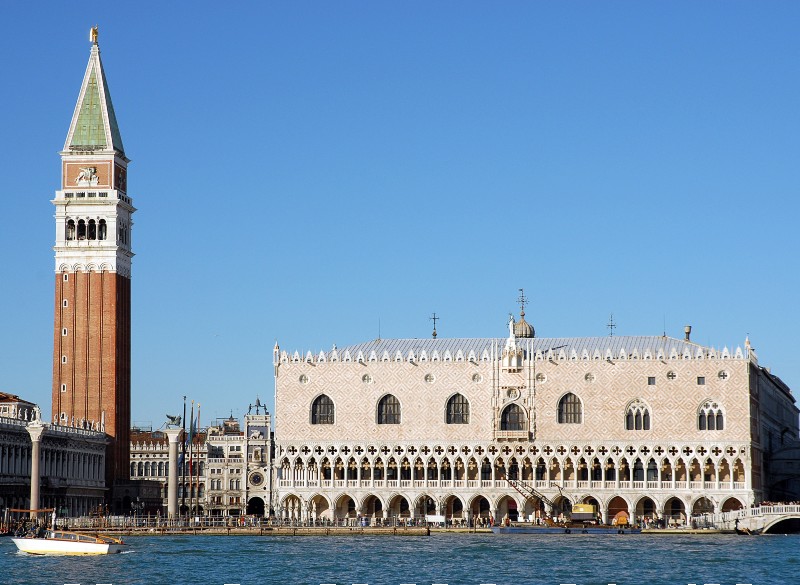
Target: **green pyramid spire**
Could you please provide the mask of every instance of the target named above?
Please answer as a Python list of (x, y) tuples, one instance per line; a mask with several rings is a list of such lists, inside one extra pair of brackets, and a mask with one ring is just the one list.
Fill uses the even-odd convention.
[(92, 47), (90, 58), (79, 96), (79, 100), (70, 127), (65, 150), (80, 151), (113, 150), (118, 152), (124, 156), (124, 148), (122, 142), (99, 53), (99, 46), (95, 43)]

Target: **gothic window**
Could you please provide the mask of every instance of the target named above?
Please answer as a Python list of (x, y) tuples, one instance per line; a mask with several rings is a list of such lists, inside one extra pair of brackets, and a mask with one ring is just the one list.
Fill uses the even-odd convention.
[(66, 235), (65, 233), (66, 240), (75, 240), (75, 228), (76, 228), (74, 220), (71, 219), (67, 221), (66, 228)]
[(574, 393), (568, 393), (562, 397), (558, 405), (558, 423), (564, 424), (566, 423), (571, 424), (582, 423), (582, 405), (579, 398)]
[(521, 431), (525, 430), (526, 417), (524, 412), (520, 406), (516, 404), (511, 404), (503, 410), (501, 417), (501, 430), (516, 431)]
[(639, 400), (636, 400), (629, 404), (626, 412), (625, 425), (626, 430), (650, 430), (650, 416), (649, 409), (646, 404)]
[(400, 424), (401, 420), (401, 406), (397, 398), (390, 394), (383, 397), (378, 403), (377, 420), (377, 424)]
[(457, 393), (450, 398), (447, 403), (446, 422), (448, 424), (469, 424), (469, 403), (465, 396), (459, 393)]
[(102, 219), (98, 221), (98, 240), (106, 240), (107, 236), (107, 225), (106, 220)]
[(311, 411), (311, 424), (315, 425), (320, 424), (334, 424), (334, 419), (335, 409), (333, 401), (325, 394), (319, 396), (313, 401)]
[(97, 232), (96, 227), (96, 223), (94, 219), (90, 219), (88, 223), (88, 234), (87, 239), (92, 240), (96, 240)]
[(702, 404), (698, 412), (698, 430), (724, 430), (724, 413), (718, 403), (710, 401), (708, 401)]

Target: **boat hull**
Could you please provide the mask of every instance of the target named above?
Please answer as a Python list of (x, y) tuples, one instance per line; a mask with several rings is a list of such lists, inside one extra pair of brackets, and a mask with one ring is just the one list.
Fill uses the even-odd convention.
[(574, 526), (567, 527), (561, 526), (535, 526), (493, 526), (491, 531), (495, 534), (569, 534), (640, 534), (641, 530), (627, 527), (605, 526), (589, 526), (585, 527), (581, 526), (576, 527)]
[(119, 553), (124, 549), (124, 545), (113, 543), (100, 543), (73, 541), (43, 538), (15, 538), (11, 538), (19, 550), (28, 554), (41, 555), (101, 555)]

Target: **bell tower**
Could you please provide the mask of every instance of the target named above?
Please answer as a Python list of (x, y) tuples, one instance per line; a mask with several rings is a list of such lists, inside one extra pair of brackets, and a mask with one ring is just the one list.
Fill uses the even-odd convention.
[(131, 261), (133, 254), (131, 243), (133, 203), (127, 192), (127, 159), (123, 146), (101, 60), (96, 27), (90, 33), (91, 49), (88, 63), (61, 157), (61, 189), (55, 193), (55, 287), (52, 415), (54, 424), (104, 431), (109, 437), (106, 474), (108, 484), (129, 478), (129, 454), (131, 362)]

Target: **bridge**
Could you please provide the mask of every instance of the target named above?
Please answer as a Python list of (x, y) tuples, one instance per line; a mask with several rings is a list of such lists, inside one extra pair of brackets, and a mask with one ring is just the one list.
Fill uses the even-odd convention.
[(737, 526), (741, 530), (748, 529), (751, 533), (772, 534), (800, 533), (800, 504), (775, 504), (773, 505), (765, 505), (711, 515), (708, 518), (707, 523), (719, 529), (733, 531)]

